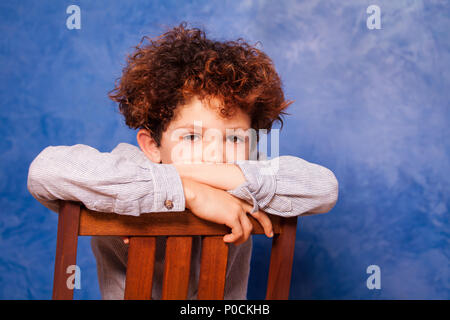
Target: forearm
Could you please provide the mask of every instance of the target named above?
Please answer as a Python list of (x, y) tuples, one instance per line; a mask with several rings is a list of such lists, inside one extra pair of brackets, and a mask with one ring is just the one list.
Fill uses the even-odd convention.
[(226, 190), (234, 189), (246, 181), (245, 177), (240, 168), (235, 164), (224, 163), (212, 164), (203, 164), (173, 164), (182, 178), (186, 178), (194, 180), (198, 182), (206, 184), (219, 189)]
[(235, 189), (228, 191), (233, 195), (252, 203), (256, 206), (268, 213), (283, 216), (294, 216), (306, 213), (323, 213), (331, 210), (337, 201), (338, 191), (338, 183), (336, 178), (330, 170), (324, 167), (293, 156), (281, 156), (268, 161), (248, 162), (239, 163), (239, 166), (246, 179), (247, 183), (243, 184)]
[(72, 146), (49, 147), (43, 150), (30, 165), (28, 177), (28, 190), (38, 201), (51, 210), (58, 212), (57, 199), (82, 202), (90, 210), (131, 215), (138, 215), (145, 212), (180, 211), (185, 209), (185, 202), (182, 185), (177, 172), (171, 165), (156, 164), (149, 162), (137, 148), (131, 145), (121, 144), (111, 153), (103, 153), (89, 146), (79, 144)]

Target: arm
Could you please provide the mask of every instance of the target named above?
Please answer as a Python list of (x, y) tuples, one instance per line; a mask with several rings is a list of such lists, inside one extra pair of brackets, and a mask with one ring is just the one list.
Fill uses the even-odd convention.
[[(58, 199), (82, 202), (88, 209), (105, 212), (114, 212), (119, 214), (136, 215), (145, 212), (185, 211), (185, 199), (181, 180), (173, 165), (151, 163), (137, 147), (129, 144), (121, 143), (110, 153), (103, 153), (89, 146), (80, 144), (72, 146), (51, 146), (44, 149), (33, 161), (30, 166), (28, 176), (28, 190), (40, 203), (55, 212), (59, 211)], [(165, 200), (171, 200), (173, 204), (172, 208), (165, 206)]]
[(246, 178), (238, 165), (230, 163), (219, 163), (215, 164), (211, 163), (206, 164), (200, 163), (185, 164), (181, 163), (175, 163), (174, 165), (181, 177), (190, 179), (224, 190), (229, 190), (234, 189), (246, 181)]
[(336, 204), (338, 193), (338, 183), (333, 173), (328, 169), (322, 166), (308, 162), (300, 158), (289, 156), (283, 156), (267, 161), (240, 161), (236, 164), (197, 164), (175, 165), (181, 177), (185, 176), (220, 189), (226, 190), (233, 195), (253, 204), (253, 211), (260, 209), (268, 213), (287, 217), (299, 215), (303, 213), (321, 213), (328, 212)]
[[(245, 213), (250, 210), (248, 204), (224, 191), (189, 179), (181, 179), (173, 165), (152, 163), (137, 147), (129, 144), (121, 143), (110, 153), (102, 153), (91, 147), (83, 145), (47, 147), (31, 163), (28, 176), (28, 190), (40, 203), (55, 212), (59, 212), (59, 199), (83, 202), (87, 208), (95, 211), (108, 212), (137, 216), (141, 213), (152, 212), (184, 211), (186, 207), (199, 217), (211, 221), (229, 226), (233, 231), (224, 237), (224, 241), (239, 244), (247, 240), (250, 234), (252, 226)], [(270, 219), (262, 212), (255, 212), (251, 215), (261, 223), (267, 236), (272, 236), (272, 225)], [(168, 209), (165, 205), (165, 200), (172, 200), (173, 207)]]

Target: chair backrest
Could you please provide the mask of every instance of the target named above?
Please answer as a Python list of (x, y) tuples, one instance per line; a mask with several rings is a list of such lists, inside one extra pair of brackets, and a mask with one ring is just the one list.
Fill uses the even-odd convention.
[[(78, 236), (130, 236), (127, 266), (125, 293), (125, 299), (143, 300), (151, 298), (156, 236), (167, 236), (162, 299), (187, 299), (192, 236), (202, 235), (201, 264), (198, 288), (198, 299), (221, 300), (224, 296), (225, 279), (228, 251), (228, 245), (223, 242), (223, 235), (230, 232), (228, 227), (210, 222), (197, 217), (190, 212), (152, 213), (143, 214), (138, 217), (91, 211), (78, 202), (60, 201), (58, 224), (53, 291), (53, 299), (73, 300), (73, 286), (69, 286), (67, 268), (72, 265), (76, 265), (77, 244)], [(266, 299), (288, 299), (297, 227), (297, 217), (286, 218), (270, 215), (274, 232), (266, 295)], [(263, 227), (250, 216), (253, 226), (252, 234), (264, 234)]]

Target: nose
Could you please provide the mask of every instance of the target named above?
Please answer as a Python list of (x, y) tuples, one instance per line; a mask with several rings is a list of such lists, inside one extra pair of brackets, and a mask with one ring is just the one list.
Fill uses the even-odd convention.
[(223, 137), (219, 137), (215, 136), (205, 143), (203, 147), (204, 147), (203, 152), (203, 157), (202, 161), (208, 163), (222, 163), (226, 162), (226, 156), (224, 150), (224, 142), (222, 138)]

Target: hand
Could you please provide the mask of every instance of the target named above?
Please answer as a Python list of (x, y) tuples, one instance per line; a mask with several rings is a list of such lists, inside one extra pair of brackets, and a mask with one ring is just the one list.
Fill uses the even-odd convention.
[[(182, 178), (183, 187), (186, 201), (186, 207), (195, 215), (203, 219), (220, 224), (224, 224), (231, 228), (231, 233), (224, 236), (223, 240), (228, 243), (241, 244), (248, 240), (252, 230), (253, 226), (248, 217), (247, 213), (252, 215), (262, 226), (267, 237), (273, 237), (273, 230), (271, 221), (265, 212), (261, 211), (250, 213), (253, 207), (243, 200), (237, 198), (225, 191), (187, 178)], [(129, 237), (122, 237), (124, 244), (129, 244)]]
[(253, 226), (247, 215), (249, 212), (262, 226), (267, 237), (273, 237), (272, 223), (266, 213), (261, 210), (251, 214), (252, 206), (243, 200), (235, 197), (227, 192), (187, 178), (182, 178), (183, 187), (185, 191), (186, 207), (195, 215), (203, 219), (220, 224), (224, 224), (231, 228), (231, 233), (224, 236), (223, 241), (238, 245), (247, 241), (251, 233)]

